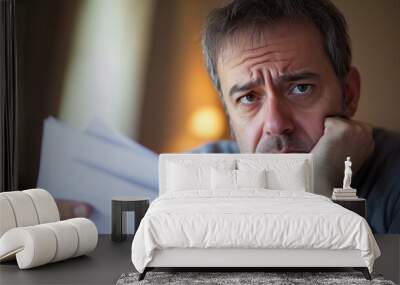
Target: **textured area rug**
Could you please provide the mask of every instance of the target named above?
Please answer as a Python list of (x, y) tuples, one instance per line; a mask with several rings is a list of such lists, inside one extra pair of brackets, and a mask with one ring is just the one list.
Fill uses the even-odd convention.
[(372, 274), (373, 281), (366, 280), (361, 272), (148, 272), (144, 280), (138, 281), (139, 273), (123, 273), (117, 282), (117, 285), (150, 284), (157, 284), (161, 285), (166, 284), (178, 285), (189, 284), (211, 284), (215, 285), (220, 284), (226, 285), (239, 284), (283, 284), (287, 285), (292, 284), (343, 284), (386, 284), (394, 285), (393, 281), (384, 280), (382, 276)]

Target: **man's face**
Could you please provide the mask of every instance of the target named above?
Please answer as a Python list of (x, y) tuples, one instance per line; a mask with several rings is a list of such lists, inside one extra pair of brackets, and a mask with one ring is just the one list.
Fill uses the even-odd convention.
[(309, 152), (322, 136), (324, 128), (324, 119), (329, 116), (339, 115), (343, 114), (343, 101), (342, 90), (328, 57), (324, 52), (321, 35), (317, 28), (311, 23), (306, 21), (292, 21), (282, 20), (263, 29), (261, 33), (242, 32), (226, 42), (223, 47), (218, 59), (217, 69), (220, 80), (223, 99), (229, 116), (231, 128), (241, 151), (249, 153), (259, 152), (267, 153)]

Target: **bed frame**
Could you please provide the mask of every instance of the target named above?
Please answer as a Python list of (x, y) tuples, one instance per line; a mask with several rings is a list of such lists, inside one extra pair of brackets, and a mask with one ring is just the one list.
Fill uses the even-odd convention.
[(311, 249), (240, 249), (236, 248), (218, 249), (194, 249), (170, 248), (172, 249), (156, 250), (154, 253), (153, 259), (139, 276), (139, 280), (143, 279), (148, 271), (158, 268), (191, 268), (211, 270), (214, 269), (234, 269), (234, 271), (253, 271), (255, 268), (260, 269), (283, 268), (327, 268), (349, 267), (362, 272), (367, 281), (372, 279), (359, 250), (333, 250)]
[[(251, 271), (260, 269), (297, 268), (338, 268), (349, 267), (362, 272), (367, 281), (372, 279), (359, 250), (299, 249), (281, 249), (217, 248), (204, 249), (192, 248), (171, 248), (169, 249), (156, 250), (152, 260), (145, 269), (139, 276), (139, 280), (143, 280), (147, 272), (159, 268), (173, 268), (196, 269), (200, 268), (208, 270), (219, 269), (231, 269), (228, 271)], [(313, 192), (313, 166), (311, 154), (286, 154), (282, 155), (278, 154), (161, 154), (159, 158), (159, 189), (160, 195), (166, 191), (165, 187), (166, 177), (166, 162), (175, 160), (186, 159), (206, 159), (210, 161), (218, 159), (257, 158), (270, 159), (298, 159), (306, 161), (309, 166), (307, 175), (310, 183), (307, 192)]]

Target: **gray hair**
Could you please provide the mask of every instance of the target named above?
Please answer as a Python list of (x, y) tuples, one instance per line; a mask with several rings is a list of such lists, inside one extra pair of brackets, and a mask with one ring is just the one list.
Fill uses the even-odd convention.
[(233, 0), (226, 6), (212, 10), (207, 18), (203, 29), (202, 38), (203, 53), (206, 66), (212, 81), (218, 92), (221, 93), (220, 80), (217, 71), (217, 60), (225, 40), (233, 36), (235, 33), (244, 29), (259, 29), (266, 25), (270, 24), (284, 18), (293, 19), (301, 18), (311, 20), (321, 33), (323, 40), (323, 47), (342, 86), (350, 68), (352, 57), (350, 43), (350, 39), (347, 32), (347, 24), (345, 18), (337, 8), (328, 0)]

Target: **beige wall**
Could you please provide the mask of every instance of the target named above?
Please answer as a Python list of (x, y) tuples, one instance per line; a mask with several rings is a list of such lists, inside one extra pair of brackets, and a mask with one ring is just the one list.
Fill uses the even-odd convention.
[(201, 48), (201, 38), (200, 33), (203, 22), (208, 12), (220, 2), (215, 0), (167, 0), (157, 0), (153, 25), (152, 42), (148, 65), (148, 73), (143, 98), (139, 142), (157, 152), (179, 152), (189, 150), (210, 141), (229, 137), (229, 130), (225, 128), (222, 134), (211, 139), (199, 138), (191, 133), (190, 120), (193, 114), (201, 108), (213, 107), (223, 113), (222, 106), (212, 86), (203, 63)]
[(79, 17), (74, 20), (77, 22), (67, 73), (65, 77), (59, 116), (62, 121), (75, 128), (83, 129), (95, 118), (100, 118), (108, 125), (123, 135), (136, 139), (140, 122), (144, 75), (146, 67), (152, 27), (155, 0), (116, 0), (112, 1), (106, 0), (82, 1)]
[(400, 132), (400, 91), (399, 87), (400, 81), (400, 0), (334, 0), (334, 2), (344, 14), (349, 24), (349, 30), (353, 48), (353, 63), (360, 71), (362, 78), (362, 84), (361, 97), (358, 111), (356, 115), (356, 119), (369, 122), (374, 125), (392, 129)]

